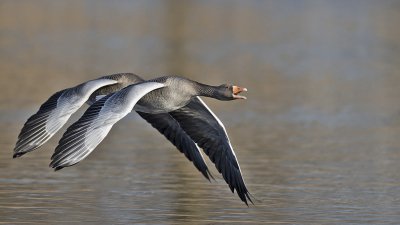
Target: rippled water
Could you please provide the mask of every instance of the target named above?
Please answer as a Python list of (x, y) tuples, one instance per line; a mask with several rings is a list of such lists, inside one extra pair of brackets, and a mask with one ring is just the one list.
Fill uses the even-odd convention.
[[(200, 224), (287, 223), (291, 224), (360, 223), (400, 223), (400, 190), (400, 73), (400, 32), (397, 28), (400, 21), (400, 4), (396, 1), (229, 1), (42, 1), (4, 1), (0, 4), (0, 223), (10, 224), (37, 223), (85, 223)], [(91, 155), (77, 165), (54, 173), (48, 166), (53, 151), (66, 128), (82, 115), (87, 106), (78, 111), (61, 131), (42, 147), (17, 159), (12, 159), (12, 151), (23, 124), (51, 94), (94, 78), (120, 72), (134, 72), (147, 79), (172, 74), (185, 76), (200, 82), (215, 85), (231, 83), (248, 88), (246, 101), (221, 102), (211, 99), (204, 99), (225, 125), (240, 164), (248, 189), (261, 203), (246, 207), (218, 175), (215, 182), (210, 183), (161, 135), (135, 113), (129, 115), (113, 127), (110, 133)]]

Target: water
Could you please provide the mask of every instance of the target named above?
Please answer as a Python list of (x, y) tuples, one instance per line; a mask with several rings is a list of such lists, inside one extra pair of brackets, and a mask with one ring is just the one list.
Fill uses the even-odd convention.
[[(6, 1), (0, 3), (0, 224), (46, 223), (179, 224), (234, 224), (254, 223), (323, 224), (328, 223), (383, 224), (400, 222), (400, 140), (400, 88), (400, 30), (396, 29), (400, 21), (400, 4), (395, 1), (221, 1)], [(110, 133), (91, 155), (77, 165), (54, 173), (48, 166), (53, 151), (66, 128), (82, 115), (87, 105), (73, 115), (66, 126), (41, 148), (18, 159), (12, 159), (12, 151), (23, 124), (51, 94), (91, 79), (118, 72), (134, 72), (146, 79), (172, 74), (180, 75), (208, 84), (232, 83), (248, 89), (246, 100), (226, 102), (204, 99), (225, 125), (240, 164), (248, 189), (261, 203), (246, 207), (221, 179), (210, 183), (161, 135), (135, 113), (129, 115), (113, 127)], [(208, 160), (209, 167), (216, 171)]]

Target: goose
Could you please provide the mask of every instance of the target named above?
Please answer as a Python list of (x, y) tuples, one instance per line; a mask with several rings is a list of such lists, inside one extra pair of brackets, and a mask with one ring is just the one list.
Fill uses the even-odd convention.
[(76, 164), (88, 156), (105, 137), (115, 123), (132, 111), (136, 112), (162, 134), (182, 153), (186, 156), (203, 175), (207, 180), (214, 179), (207, 166), (201, 153), (200, 148), (204, 151), (228, 185), (232, 193), (236, 192), (240, 199), (248, 206), (248, 201), (254, 204), (244, 182), (238, 161), (224, 126), (218, 118), (203, 101), (199, 96), (210, 97), (223, 101), (227, 101), (247, 98), (238, 94), (248, 89), (229, 84), (225, 84), (218, 86), (209, 86), (180, 76), (165, 76), (146, 81), (137, 75), (130, 73), (121, 73), (101, 77), (55, 93), (41, 106), (37, 113), (31, 116), (24, 125), (19, 135), (13, 154), (13, 158), (17, 158), (40, 147), (48, 140), (64, 125), (71, 115), (79, 109), (85, 102), (90, 106), (79, 120), (71, 125), (63, 135), (51, 158), (50, 166), (56, 171)]

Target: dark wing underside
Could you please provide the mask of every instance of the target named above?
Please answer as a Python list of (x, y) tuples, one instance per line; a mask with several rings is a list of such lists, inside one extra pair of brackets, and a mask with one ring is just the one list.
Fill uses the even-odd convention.
[(198, 96), (186, 106), (174, 111), (168, 113), (180, 124), (180, 125), (187, 135), (203, 149), (206, 154), (215, 165), (217, 169), (222, 175), (233, 193), (236, 188), (236, 191), (241, 200), (247, 204), (248, 199), (251, 203), (250, 194), (245, 185), (236, 157), (225, 130), (222, 124), (219, 120)]
[(203, 158), (199, 149), (194, 142), (190, 138), (181, 128), (178, 122), (170, 115), (168, 113), (154, 114), (145, 113), (137, 111), (138, 114), (149, 123), (169, 140), (180, 152), (185, 154), (186, 158), (193, 162), (196, 168), (209, 180), (210, 180), (209, 176), (213, 177), (212, 176)]

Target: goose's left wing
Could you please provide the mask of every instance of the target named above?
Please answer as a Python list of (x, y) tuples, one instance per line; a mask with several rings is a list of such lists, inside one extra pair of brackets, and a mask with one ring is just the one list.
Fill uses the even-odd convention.
[(74, 87), (60, 91), (54, 94), (43, 104), (41, 106), (38, 112), (30, 117), (24, 125), (18, 137), (18, 140), (14, 149), (14, 158), (19, 157), (38, 148), (48, 140), (66, 123), (70, 116), (80, 108), (94, 91), (99, 88), (117, 83), (118, 81), (110, 79), (99, 79), (89, 81)]
[(75, 164), (82, 160), (91, 153), (94, 149), (106, 136), (114, 124), (131, 112), (137, 101), (150, 91), (163, 87), (163, 84), (155, 82), (147, 82), (138, 84), (132, 85), (118, 91), (110, 94), (102, 98), (92, 105), (91, 105), (80, 119), (69, 127), (59, 142), (51, 159), (50, 167), (55, 168), (56, 171)]
[(245, 185), (237, 159), (229, 140), (228, 136), (224, 127), (220, 120), (216, 116), (200, 98), (196, 97), (186, 106), (174, 111), (168, 113), (180, 124), (182, 128), (198, 146), (202, 148), (206, 154), (215, 165), (217, 169), (229, 186), (233, 193), (236, 188), (236, 191), (241, 200), (247, 205), (247, 199), (251, 202), (250, 195)]
[(193, 141), (182, 129), (179, 124), (172, 116), (167, 113), (153, 114), (146, 113), (137, 111), (138, 114), (149, 123), (169, 140), (180, 152), (185, 154), (186, 158), (193, 162), (196, 168), (210, 181), (210, 176), (213, 178), (204, 160), (200, 150), (197, 145)]

